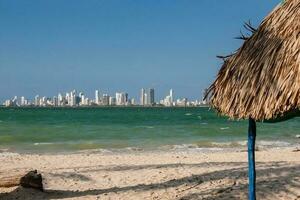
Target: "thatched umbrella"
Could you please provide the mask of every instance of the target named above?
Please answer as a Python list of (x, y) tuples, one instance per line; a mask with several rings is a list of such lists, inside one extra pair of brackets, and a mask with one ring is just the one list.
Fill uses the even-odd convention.
[(299, 113), (300, 103), (300, 0), (286, 0), (276, 7), (263, 21), (256, 30), (249, 24), (245, 24), (245, 28), (253, 33), (248, 37), (243, 35), (239, 38), (245, 40), (244, 44), (234, 53), (228, 56), (221, 57), (224, 61), (223, 65), (220, 70), (214, 83), (209, 87), (207, 97), (212, 107), (216, 109), (219, 113), (226, 115), (233, 119), (249, 119), (248, 142), (249, 184), (249, 199), (255, 199), (255, 153), (256, 121), (272, 120), (288, 118)]

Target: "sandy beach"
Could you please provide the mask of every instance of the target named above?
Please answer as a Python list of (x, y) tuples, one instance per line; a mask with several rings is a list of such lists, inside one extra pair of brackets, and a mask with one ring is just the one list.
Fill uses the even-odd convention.
[[(0, 188), (0, 199), (101, 199), (183, 199), (247, 199), (247, 152), (239, 150), (230, 151), (210, 151), (206, 152), (186, 151), (107, 153), (83, 152), (72, 154), (32, 154), (0, 153), (0, 160), (1, 164), (0, 171), (2, 175), (14, 171), (22, 171), (30, 169), (36, 169), (43, 175), (45, 192), (18, 187), (8, 188)], [(257, 199), (300, 199), (300, 152), (291, 147), (282, 149), (275, 149), (261, 150), (257, 152)]]

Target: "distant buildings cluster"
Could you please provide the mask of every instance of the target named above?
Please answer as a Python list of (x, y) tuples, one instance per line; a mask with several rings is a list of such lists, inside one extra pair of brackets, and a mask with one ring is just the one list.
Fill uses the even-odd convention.
[(140, 102), (136, 102), (134, 98), (129, 98), (128, 93), (124, 92), (116, 92), (114, 96), (111, 96), (107, 94), (100, 94), (99, 90), (95, 90), (95, 97), (92, 99), (89, 98), (82, 92), (77, 93), (76, 90), (71, 91), (64, 94), (60, 93), (52, 98), (44, 96), (36, 95), (32, 101), (28, 100), (23, 96), (19, 98), (16, 96), (11, 99), (6, 100), (3, 105), (7, 107), (62, 107), (95, 106), (165, 106), (169, 107), (174, 106), (199, 106), (204, 105), (207, 103), (201, 100), (189, 101), (185, 98), (174, 100), (174, 94), (172, 89), (170, 90), (168, 95), (163, 99), (158, 102), (155, 102), (155, 90), (152, 88), (146, 89), (142, 88), (140, 92)]

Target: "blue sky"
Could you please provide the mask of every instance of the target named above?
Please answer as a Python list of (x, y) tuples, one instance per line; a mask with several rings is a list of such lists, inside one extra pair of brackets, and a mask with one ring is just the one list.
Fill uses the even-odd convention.
[(51, 96), (73, 89), (82, 90), (91, 96), (96, 88), (103, 92), (112, 94), (116, 91), (127, 91), (131, 97), (137, 97), (140, 88), (155, 87), (157, 99), (165, 95), (169, 88), (173, 88), (177, 97), (200, 98), (202, 91), (214, 78), (221, 64), (215, 55), (226, 55), (238, 48), (242, 42), (233, 38), (239, 36), (244, 22), (250, 20), (256, 28), (263, 19), (281, 0), (228, 0), (224, 1), (216, 0), (91, 0), (50, 0), (46, 1), (20, 0), (0, 0), (0, 101), (15, 95), (31, 97), (37, 94)]

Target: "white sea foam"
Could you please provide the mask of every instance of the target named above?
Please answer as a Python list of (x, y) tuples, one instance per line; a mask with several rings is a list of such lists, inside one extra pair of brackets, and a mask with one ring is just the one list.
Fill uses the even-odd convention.
[(185, 149), (191, 148), (195, 148), (199, 147), (195, 144), (183, 144), (179, 145), (172, 145), (172, 149)]
[(225, 130), (229, 129), (229, 127), (221, 127), (220, 130)]
[(42, 142), (40, 143), (34, 143), (34, 145), (50, 145), (55, 143)]
[(7, 156), (20, 155), (20, 154), (12, 152), (0, 152), (0, 156)]
[(211, 142), (211, 145), (214, 147), (238, 147), (243, 146), (247, 144), (247, 141), (246, 143), (243, 141), (239, 141), (235, 142)]
[(201, 151), (199, 152), (206, 151), (220, 151), (224, 149), (221, 147), (215, 147), (203, 146), (196, 144), (182, 144), (180, 145), (169, 145), (163, 146), (158, 149), (163, 150), (167, 150), (184, 151)]
[(152, 126), (134, 126), (137, 128), (143, 128), (152, 129), (156, 127)]
[(289, 142), (281, 141), (267, 141), (261, 140), (263, 141), (257, 141), (257, 144), (263, 146), (268, 146), (281, 147), (285, 147), (290, 146), (290, 143)]
[(130, 151), (143, 151), (143, 149), (138, 147), (126, 147), (128, 148), (124, 148)]
[(84, 153), (110, 153), (114, 152), (108, 149), (98, 148), (96, 149), (92, 149), (80, 150), (77, 152)]
[[(273, 141), (259, 140), (255, 143), (259, 146), (266, 147), (286, 147), (292, 145), (288, 142), (282, 141)], [(214, 146), (227, 147), (234, 147), (243, 146), (247, 146), (247, 142), (245, 139), (244, 141), (240, 141), (226, 142), (214, 142), (210, 143)]]
[(184, 115), (189, 116), (193, 115), (191, 114), (193, 113), (187, 113)]

